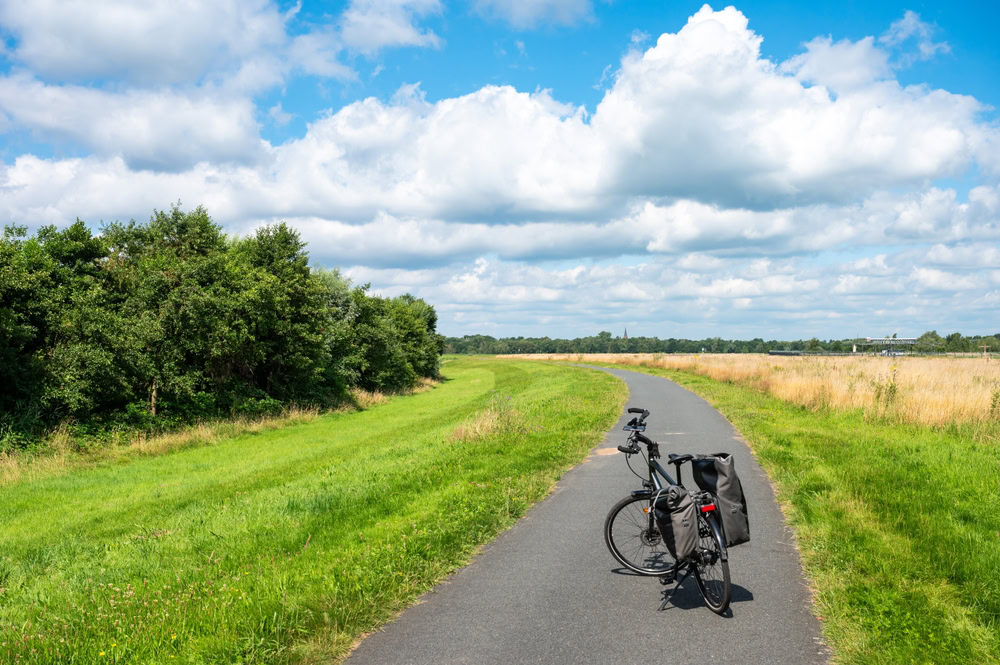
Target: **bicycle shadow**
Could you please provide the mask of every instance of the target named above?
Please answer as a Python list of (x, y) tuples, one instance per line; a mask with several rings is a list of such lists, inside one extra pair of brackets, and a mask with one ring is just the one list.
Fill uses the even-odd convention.
[[(663, 611), (673, 608), (684, 610), (690, 610), (705, 607), (704, 599), (694, 577), (690, 575), (681, 585)], [(732, 582), (731, 587), (731, 606), (722, 616), (729, 618), (733, 617), (732, 603), (751, 602), (755, 599), (753, 593), (748, 589)], [(641, 574), (624, 567), (610, 569), (613, 574), (632, 577), (645, 577), (651, 580), (659, 579), (654, 576)], [(661, 602), (672, 592), (676, 584), (672, 584), (663, 587), (661, 594)]]
[(640, 577), (646, 577), (652, 579), (656, 579), (655, 576), (646, 575), (638, 573), (630, 569), (624, 567), (612, 568), (611, 572), (618, 575)]
[[(685, 580), (672, 596), (663, 611), (667, 611), (671, 609), (685, 610), (691, 610), (705, 607), (704, 599), (693, 576)], [(726, 618), (734, 618), (733, 607), (736, 603), (751, 602), (755, 599), (753, 593), (748, 589), (734, 583), (731, 586), (731, 605), (722, 616)], [(661, 602), (667, 598), (676, 586), (672, 584), (664, 587), (661, 593)]]

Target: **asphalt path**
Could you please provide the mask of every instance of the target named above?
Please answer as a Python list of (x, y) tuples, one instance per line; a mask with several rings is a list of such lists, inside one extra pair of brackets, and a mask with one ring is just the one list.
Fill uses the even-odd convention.
[(348, 659), (348, 665), (478, 664), (685, 663), (805, 664), (827, 662), (828, 653), (821, 643), (819, 622), (809, 611), (809, 596), (791, 534), (784, 522), (768, 479), (739, 434), (722, 415), (696, 395), (663, 378), (622, 370), (605, 370), (625, 380), (631, 393), (627, 405), (651, 410), (646, 435), (660, 443), (662, 453), (733, 453), (747, 499), (752, 541), (729, 551), (733, 593), (729, 616), (721, 617), (706, 608), (692, 575), (664, 611), (658, 611), (665, 589), (657, 579), (627, 574), (606, 550), (602, 535), (604, 518), (613, 503), (641, 485), (627, 468), (624, 455), (607, 451), (625, 442), (625, 413), (585, 462), (565, 474), (552, 495), (534, 507), (523, 519), (485, 548), (474, 561), (429, 592), (394, 621), (363, 641)]

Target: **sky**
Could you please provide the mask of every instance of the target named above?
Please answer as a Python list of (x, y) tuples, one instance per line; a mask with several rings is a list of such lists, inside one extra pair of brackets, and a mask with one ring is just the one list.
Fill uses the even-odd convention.
[(203, 207), (230, 234), (248, 234), (261, 225), (285, 220), (303, 234), (313, 264), (334, 267), (383, 296), (413, 293), (436, 306), (441, 333), (573, 337), (606, 331), (659, 337), (796, 338), (1000, 332), (1000, 42), (995, 37), (1000, 3), (750, 1), (733, 6), (659, 0), (351, 0), (339, 2), (252, 0), (0, 0), (0, 221), (5, 224), (65, 226), (80, 217), (97, 231), (105, 221), (147, 220), (154, 209)]

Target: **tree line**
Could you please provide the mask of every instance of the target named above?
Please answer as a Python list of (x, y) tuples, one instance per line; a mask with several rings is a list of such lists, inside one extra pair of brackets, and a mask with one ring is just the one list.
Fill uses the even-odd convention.
[(45, 225), (30, 237), (25, 227), (5, 226), (0, 252), (0, 450), (23, 446), (58, 423), (67, 423), (85, 433), (101, 433), (117, 428), (163, 429), (203, 418), (271, 414), (291, 405), (327, 407), (342, 403), (354, 386), (371, 391), (402, 391), (414, 386), (420, 377), (437, 377), (444, 338), (436, 333), (437, 315), (432, 305), (408, 295), (388, 299), (370, 294), (368, 285), (354, 286), (337, 271), (310, 266), (305, 244), (296, 231), (283, 223), (264, 226), (248, 237), (228, 237), (201, 207), (187, 213), (175, 206), (169, 211), (155, 211), (148, 223), (111, 223), (95, 235), (81, 220), (63, 229)]
[[(596, 335), (571, 339), (518, 337), (495, 338), (483, 335), (471, 335), (445, 338), (445, 352), (459, 354), (599, 353), (767, 353), (771, 351), (787, 351), (843, 353), (851, 352), (857, 339), (825, 340), (816, 339), (785, 341), (756, 338), (749, 340), (729, 340), (716, 337), (697, 340), (649, 337), (613, 337), (610, 332), (604, 331)], [(928, 331), (919, 337), (915, 345), (907, 348), (920, 353), (958, 352), (963, 353), (982, 351), (982, 346), (990, 346), (993, 353), (1000, 351), (1000, 334), (980, 336), (965, 336), (957, 332), (942, 337), (935, 331)]]

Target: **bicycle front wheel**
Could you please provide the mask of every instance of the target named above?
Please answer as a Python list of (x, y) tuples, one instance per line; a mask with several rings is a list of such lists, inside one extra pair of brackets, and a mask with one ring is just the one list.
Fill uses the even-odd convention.
[(661, 575), (673, 568), (675, 562), (665, 545), (654, 518), (649, 498), (629, 496), (623, 499), (613, 506), (606, 518), (604, 529), (605, 542), (609, 550), (616, 560), (630, 570), (645, 575)]
[(721, 615), (728, 609), (731, 599), (731, 584), (728, 560), (722, 556), (726, 551), (723, 543), (721, 530), (716, 516), (699, 513), (698, 521), (699, 531), (699, 540), (694, 571), (697, 583), (707, 605), (713, 612)]

